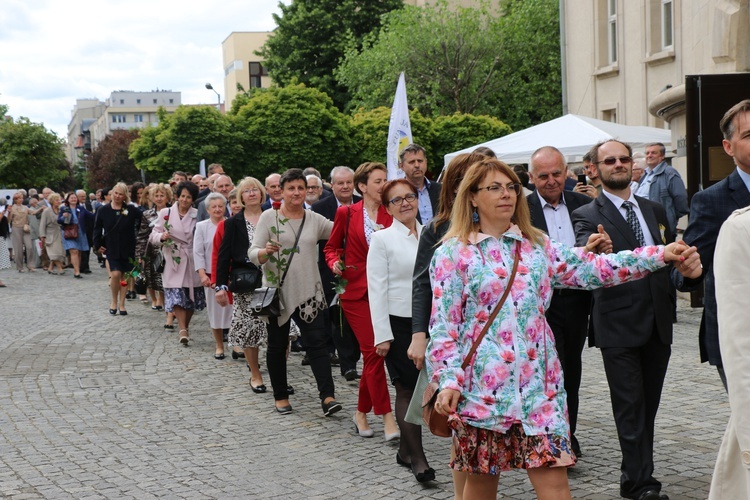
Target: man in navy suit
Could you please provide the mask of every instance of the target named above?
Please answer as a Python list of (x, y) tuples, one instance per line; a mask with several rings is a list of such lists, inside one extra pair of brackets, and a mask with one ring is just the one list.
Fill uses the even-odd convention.
[(423, 225), (427, 225), (432, 217), (438, 212), (441, 187), (441, 184), (429, 181), (425, 176), (427, 169), (426, 151), (422, 146), (415, 144), (408, 144), (399, 154), (399, 168), (403, 170), (406, 179), (418, 189), (418, 219)]
[[(545, 146), (535, 151), (531, 157), (529, 174), (537, 189), (527, 196), (532, 223), (536, 227), (544, 231), (553, 239), (572, 247), (576, 242), (571, 216), (574, 210), (591, 202), (591, 198), (585, 195), (564, 189), (567, 172), (567, 166), (563, 155), (558, 149), (551, 146)], [(564, 375), (564, 387), (567, 394), (567, 400), (572, 446), (577, 456), (581, 455), (580, 445), (575, 435), (579, 404), (579, 392), (582, 370), (581, 356), (588, 330), (589, 312), (591, 304), (591, 293), (583, 290), (557, 289), (553, 291), (551, 304), (546, 313), (547, 320), (554, 334), (556, 346)]]
[(702, 363), (708, 361), (711, 365), (716, 366), (726, 390), (726, 380), (723, 369), (720, 350), (713, 264), (714, 250), (720, 227), (733, 211), (750, 205), (750, 99), (746, 99), (729, 109), (719, 123), (724, 139), (722, 143), (726, 153), (734, 158), (736, 168), (728, 177), (706, 189), (695, 194), (692, 199), (688, 225), (683, 236), (684, 241), (689, 245), (697, 247), (704, 267), (702, 275), (693, 281), (673, 272), (672, 280), (679, 291), (692, 291), (705, 281), (704, 309), (699, 330), (699, 343)]
[[(593, 291), (592, 322), (589, 337), (601, 351), (622, 455), (620, 485), (620, 496), (640, 500), (658, 500), (669, 497), (661, 494), (661, 483), (653, 477), (654, 423), (671, 352), (672, 332), (672, 311), (669, 293), (669, 270), (664, 268), (643, 279), (613, 287)], [(573, 216), (577, 245), (584, 246), (590, 235), (603, 229), (609, 236), (613, 251), (632, 250), (646, 245), (665, 244), (673, 240), (664, 208), (659, 204), (633, 195), (630, 188), (632, 177), (632, 148), (614, 139), (595, 145), (591, 151), (591, 159), (597, 170), (603, 186), (602, 194), (590, 203), (574, 211)], [(675, 266), (691, 277), (700, 275), (699, 265), (693, 260)], [(692, 248), (685, 256), (695, 253)]]
[[(325, 315), (326, 326), (332, 333), (333, 343), (338, 351), (341, 374), (350, 382), (360, 377), (355, 368), (360, 356), (359, 345), (344, 315), (339, 312), (340, 304), (328, 308)], [(331, 180), (333, 195), (321, 199), (312, 206), (313, 211), (333, 221), (338, 207), (358, 202), (361, 198), (354, 195), (354, 172), (351, 168), (344, 166), (338, 166), (331, 170)], [(334, 287), (334, 275), (327, 265), (323, 251), (327, 240), (319, 242), (319, 254), (318, 264), (327, 303), (330, 305), (335, 294)]]

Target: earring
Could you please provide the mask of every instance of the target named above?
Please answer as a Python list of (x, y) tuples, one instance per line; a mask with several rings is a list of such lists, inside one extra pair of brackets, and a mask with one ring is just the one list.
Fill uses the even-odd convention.
[(474, 210), (472, 214), (472, 222), (476, 224), (477, 223), (479, 223), (479, 215), (475, 207)]

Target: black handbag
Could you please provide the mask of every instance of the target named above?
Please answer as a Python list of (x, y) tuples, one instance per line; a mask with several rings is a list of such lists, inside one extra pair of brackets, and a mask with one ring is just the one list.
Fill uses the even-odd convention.
[[(292, 262), (295, 252), (291, 252), (286, 270), (284, 272), (279, 283), (278, 288), (274, 287), (264, 287), (256, 288), (253, 292), (250, 303), (250, 313), (254, 316), (261, 317), (280, 316), (280, 302), (279, 293)], [(297, 248), (298, 243), (304, 227), (306, 214), (303, 214), (303, 218), (299, 231), (296, 235), (294, 246), (291, 248)]]
[(163, 273), (165, 269), (166, 260), (160, 248), (154, 255), (152, 263), (156, 273)]
[(250, 301), (250, 311), (253, 316), (264, 317), (280, 315), (280, 305), (278, 288), (272, 287), (260, 287), (253, 291)]
[(262, 279), (262, 269), (251, 263), (246, 263), (243, 267), (233, 268), (230, 273), (228, 289), (234, 293), (247, 293), (252, 292), (261, 285)]

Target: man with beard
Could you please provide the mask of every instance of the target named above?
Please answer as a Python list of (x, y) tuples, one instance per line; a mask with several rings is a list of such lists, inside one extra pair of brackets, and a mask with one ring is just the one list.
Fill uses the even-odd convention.
[(317, 175), (311, 174), (306, 176), (307, 182), (307, 189), (305, 203), (305, 209), (310, 209), (314, 203), (316, 203), (321, 197), (323, 189), (322, 184), (322, 180)]
[[(660, 493), (662, 484), (653, 477), (654, 423), (671, 352), (672, 332), (672, 310), (669, 295), (669, 268), (664, 268), (643, 279), (610, 288), (593, 290), (592, 327), (589, 332), (590, 343), (600, 348), (610, 390), (611, 400), (622, 455), (620, 485), (621, 497), (641, 500), (657, 500), (669, 497)], [(596, 199), (572, 212), (577, 245), (584, 246), (590, 234), (604, 231), (609, 235), (613, 251), (631, 250), (648, 245), (672, 243), (673, 238), (664, 208), (657, 203), (633, 195), (630, 188), (632, 177), (632, 148), (618, 140), (609, 140), (592, 147), (591, 162), (601, 180), (603, 191)], [(696, 250), (694, 246), (682, 254), (686, 259), (674, 268), (687, 277), (700, 276), (701, 270)]]

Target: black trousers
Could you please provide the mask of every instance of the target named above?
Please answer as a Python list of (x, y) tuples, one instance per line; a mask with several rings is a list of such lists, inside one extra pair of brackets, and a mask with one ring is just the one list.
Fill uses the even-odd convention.
[(555, 342), (564, 377), (564, 387), (567, 394), (567, 400), (571, 437), (575, 439), (574, 435), (577, 428), (577, 420), (579, 409), (579, 392), (582, 374), (582, 362), (581, 357), (588, 331), (589, 315), (591, 304), (591, 297), (590, 292), (564, 289), (554, 291), (551, 304), (546, 313), (546, 317), (555, 337)]
[(343, 375), (348, 371), (355, 370), (360, 357), (360, 353), (359, 344), (345, 316), (341, 310), (340, 305), (336, 305), (326, 310), (325, 314), (327, 321), (327, 327), (330, 332), (333, 343), (338, 352), (340, 365), (341, 374)]
[[(301, 319), (298, 309), (291, 315), (300, 330), (313, 374), (316, 380), (321, 401), (329, 397), (334, 397), (334, 384), (331, 371), (330, 356), (327, 349), (328, 334), (325, 327), (322, 311), (318, 311), (317, 315), (309, 324)], [(267, 367), (273, 390), (275, 400), (283, 400), (288, 399), (287, 364), (286, 353), (289, 342), (290, 321), (280, 326), (276, 317), (270, 317), (268, 327)]]
[(649, 489), (661, 491), (661, 483), (653, 477), (654, 424), (660, 401), (661, 394), (671, 352), (671, 346), (663, 344), (658, 338), (654, 326), (654, 331), (646, 344), (639, 347), (610, 347), (601, 349), (605, 371), (610, 389), (611, 401), (622, 454), (620, 489), (621, 497), (634, 498)]

